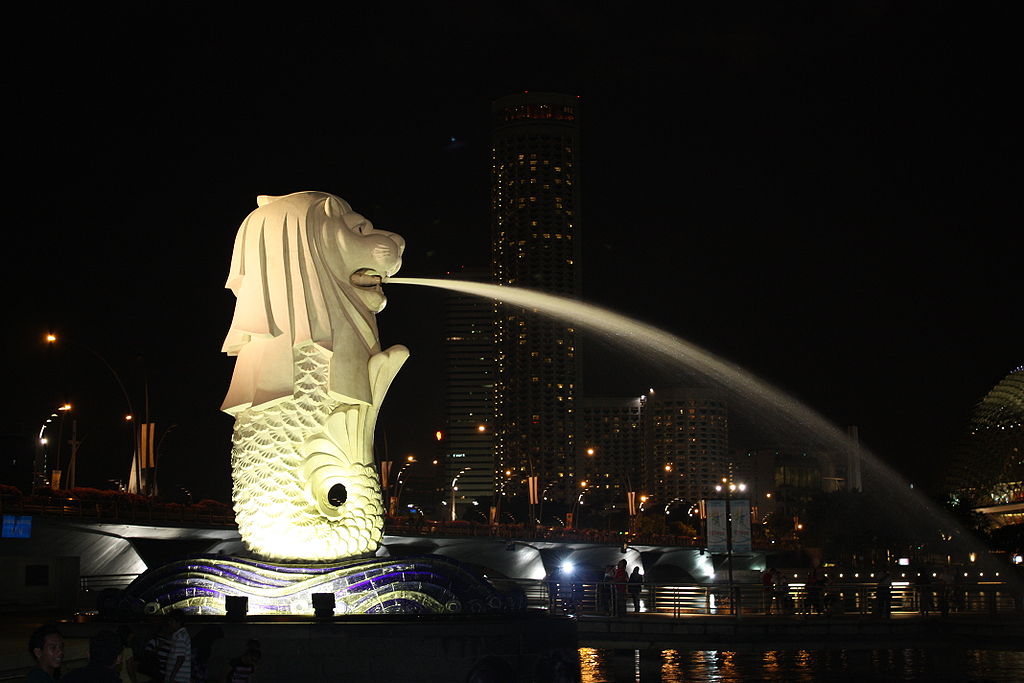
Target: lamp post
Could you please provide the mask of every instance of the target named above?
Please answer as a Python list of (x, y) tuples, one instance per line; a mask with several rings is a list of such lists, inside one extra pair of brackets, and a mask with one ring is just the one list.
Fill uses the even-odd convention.
[(457, 517), (456, 512), (456, 501), (457, 481), (464, 473), (472, 468), (467, 466), (461, 469), (455, 476), (452, 481), (451, 488), (451, 521), (456, 521)]
[(396, 516), (397, 511), (400, 501), (400, 497), (404, 487), (404, 474), (407, 469), (417, 462), (414, 457), (409, 455), (407, 461), (400, 469), (396, 478), (395, 494), (392, 500), (389, 512), (392, 517)]
[(746, 484), (732, 482), (729, 477), (722, 477), (722, 484), (714, 486), (717, 492), (725, 492), (726, 541), (728, 572), (728, 579), (731, 610), (734, 615), (739, 615), (735, 589), (733, 569), (733, 542), (731, 508), (731, 496), (733, 492), (738, 491), (742, 492), (746, 490)]
[(580, 513), (582, 504), (583, 497), (587, 493), (586, 489), (588, 485), (588, 481), (582, 481), (580, 484), (580, 492), (570, 509), (570, 513), (572, 517), (572, 524), (567, 526), (567, 528), (578, 528), (578, 522), (577, 518)]
[(160, 455), (164, 440), (168, 434), (175, 430), (179, 426), (176, 424), (172, 424), (164, 431), (156, 446), (153, 465), (153, 480), (151, 484), (151, 493), (154, 497), (158, 494), (157, 477), (159, 471)]
[(543, 524), (543, 511), (544, 503), (546, 500), (546, 495), (550, 488), (557, 483), (557, 480), (550, 480), (545, 486), (540, 495), (539, 505), (537, 518), (539, 523)]
[[(54, 345), (61, 341), (72, 344), (87, 351), (102, 363), (112, 375), (121, 391), (126, 402), (128, 410), (125, 420), (130, 423), (133, 453), (133, 458), (138, 457), (139, 443), (135, 417), (136, 415), (130, 396), (120, 376), (109, 362), (100, 354), (90, 347), (80, 342), (63, 338), (59, 339), (55, 333), (47, 333), (43, 340), (48, 344)], [(136, 475), (141, 478), (141, 468), (136, 468)], [(135, 485), (140, 488), (138, 481)]]

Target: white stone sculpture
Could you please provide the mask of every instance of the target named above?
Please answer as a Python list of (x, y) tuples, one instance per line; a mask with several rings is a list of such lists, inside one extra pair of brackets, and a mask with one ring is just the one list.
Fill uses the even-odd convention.
[(372, 447), (377, 412), (392, 380), (409, 354), (403, 345), (380, 351), (375, 315), (386, 306), (381, 282), (399, 270), (405, 240), (397, 235), (376, 229), (341, 198), (322, 192), (301, 192), (279, 197), (262, 196), (237, 233), (227, 285), (237, 297), (236, 308), (222, 351), (237, 357), (230, 387), (222, 409), (235, 417), (232, 456), (234, 510), (241, 537), (253, 552), (270, 559), (323, 561), (375, 552), (383, 535), (383, 509)]

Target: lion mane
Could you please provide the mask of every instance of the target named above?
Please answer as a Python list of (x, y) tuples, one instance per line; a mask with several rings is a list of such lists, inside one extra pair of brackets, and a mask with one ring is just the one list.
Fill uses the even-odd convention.
[(375, 230), (340, 197), (321, 192), (300, 192), (280, 197), (259, 196), (258, 206), (242, 223), (236, 235), (227, 286), (238, 299), (222, 351), (237, 358), (230, 386), (221, 410), (233, 415), (252, 407), (266, 406), (292, 397), (295, 392), (294, 349), (313, 343), (331, 355), (328, 383), (329, 394), (343, 403), (366, 404), (372, 400), (367, 360), (380, 351), (375, 315), (384, 306), (383, 294), (371, 302), (348, 278), (361, 267), (386, 278), (398, 270), (404, 242), (395, 234)]

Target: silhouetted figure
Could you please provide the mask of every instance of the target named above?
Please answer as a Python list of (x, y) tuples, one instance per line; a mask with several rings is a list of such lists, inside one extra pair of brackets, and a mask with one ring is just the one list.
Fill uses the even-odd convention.
[(64, 676), (60, 680), (67, 683), (120, 683), (121, 679), (118, 672), (121, 661), (122, 638), (112, 631), (106, 630), (98, 633), (89, 639), (89, 662), (85, 667), (77, 669)]
[(808, 614), (816, 612), (819, 614), (824, 614), (823, 599), (823, 593), (825, 581), (824, 573), (820, 567), (815, 567), (811, 572), (808, 578), (807, 585), (807, 601), (806, 610)]
[(761, 575), (763, 591), (764, 607), (766, 615), (771, 615), (773, 603), (775, 599), (775, 570), (770, 568), (766, 568)]
[(788, 580), (783, 572), (777, 572), (775, 576), (775, 590), (777, 603), (780, 614), (788, 615), (792, 613), (793, 602), (790, 592), (790, 586)]
[(117, 669), (121, 683), (138, 683), (139, 679), (139, 675), (137, 670), (136, 651), (136, 642), (135, 635), (130, 626), (126, 625), (120, 625), (117, 630), (117, 634), (121, 641), (120, 662)]
[(227, 683), (250, 683), (255, 680), (255, 674), (256, 668), (261, 659), (261, 646), (259, 641), (250, 639), (247, 643), (245, 649), (241, 655), (230, 660), (230, 668), (225, 681)]
[(618, 562), (615, 568), (614, 578), (613, 607), (615, 616), (622, 616), (625, 612), (625, 602), (628, 577), (626, 570), (627, 562), (623, 559)]
[(892, 583), (891, 577), (887, 571), (883, 571), (880, 575), (876, 589), (877, 608), (880, 616), (887, 618), (891, 615)]
[(169, 617), (165, 615), (160, 618), (153, 633), (146, 643), (137, 659), (137, 670), (142, 681), (157, 681), (162, 683), (167, 660), (171, 649), (171, 637), (172, 629)]
[(924, 615), (928, 615), (934, 608), (933, 593), (930, 585), (931, 580), (927, 573), (919, 573), (915, 581), (918, 592), (920, 612)]
[(950, 609), (950, 598), (952, 578), (945, 570), (935, 578), (935, 590), (938, 600), (938, 605), (940, 613), (944, 617), (948, 616)]
[(640, 567), (636, 566), (628, 579), (628, 591), (636, 613), (640, 613), (640, 599), (643, 583), (643, 577), (640, 573)]
[(184, 625), (184, 613), (180, 610), (173, 610), (168, 616), (170, 634), (171, 648), (164, 669), (165, 673), (164, 678), (167, 683), (191, 683), (191, 639)]
[(598, 586), (598, 612), (602, 614), (611, 614), (613, 610), (613, 601), (614, 565), (606, 565), (600, 582)]
[(192, 659), (192, 683), (205, 683), (208, 679), (208, 665), (213, 649), (214, 643), (224, 637), (223, 629), (216, 625), (206, 625), (191, 639)]

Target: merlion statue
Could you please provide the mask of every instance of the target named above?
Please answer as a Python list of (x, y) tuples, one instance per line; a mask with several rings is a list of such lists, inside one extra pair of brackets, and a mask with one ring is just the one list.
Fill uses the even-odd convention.
[(381, 283), (400, 269), (404, 241), (399, 235), (376, 229), (341, 198), (322, 192), (301, 192), (279, 197), (262, 196), (237, 232), (227, 286), (238, 297), (223, 351), (237, 358), (223, 410), (235, 417), (232, 443), (233, 503), (241, 538), (253, 552), (269, 559), (323, 561), (371, 553), (378, 548), (383, 532), (383, 508), (372, 448), (377, 413), (389, 385), (409, 354), (403, 345), (380, 350), (375, 316), (387, 303)]

